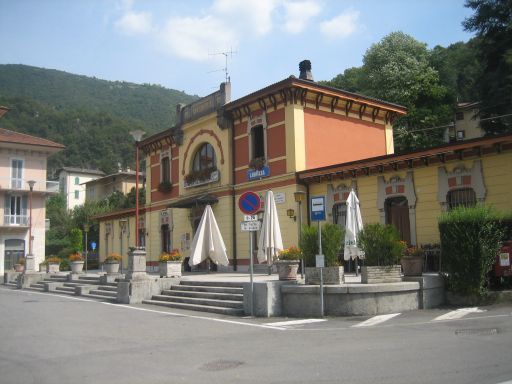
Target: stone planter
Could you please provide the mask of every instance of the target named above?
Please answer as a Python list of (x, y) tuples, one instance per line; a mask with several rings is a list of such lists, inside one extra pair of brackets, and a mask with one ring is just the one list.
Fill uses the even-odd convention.
[(276, 264), (279, 280), (284, 281), (290, 281), (297, 280), (297, 273), (300, 262), (300, 260), (279, 260), (274, 263)]
[(114, 274), (119, 273), (120, 263), (118, 262), (105, 262), (103, 265), (103, 267), (107, 274)]
[[(332, 285), (339, 285), (344, 283), (344, 267), (340, 266), (334, 267), (327, 267), (323, 268), (322, 275), (323, 284)], [(310, 285), (320, 285), (320, 268), (312, 267), (305, 267), (305, 284)]]
[(401, 263), (403, 271), (404, 276), (418, 276), (422, 275), (423, 269), (423, 257), (406, 256), (402, 256)]
[(46, 264), (44, 263), (40, 263), (39, 266), (39, 272), (46, 272), (47, 268)]
[(22, 264), (15, 264), (14, 267), (15, 272), (23, 272), (24, 270), (24, 265)]
[(51, 262), (47, 264), (46, 269), (47, 273), (55, 273), (59, 272), (60, 268), (60, 263), (57, 263)]
[(181, 277), (182, 273), (182, 261), (169, 261), (165, 262), (161, 262), (159, 263), (159, 267), (160, 277)]
[(70, 264), (71, 272), (74, 273), (81, 273), (83, 269), (84, 263), (84, 261), (73, 261), (68, 264)]
[(361, 267), (361, 283), (367, 284), (384, 283), (389, 283), (402, 282), (401, 271), (401, 265), (393, 265), (391, 266), (365, 266)]

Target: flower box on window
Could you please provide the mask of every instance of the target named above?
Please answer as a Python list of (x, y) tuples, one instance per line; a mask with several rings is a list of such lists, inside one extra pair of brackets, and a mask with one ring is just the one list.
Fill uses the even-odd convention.
[(249, 168), (252, 169), (259, 170), (263, 169), (266, 164), (266, 158), (264, 157), (259, 157), (252, 159), (249, 163)]
[(196, 171), (192, 171), (185, 176), (184, 185), (185, 188), (197, 186), (206, 184), (218, 181), (220, 176), (219, 172), (215, 166), (208, 168)]
[(169, 181), (162, 181), (158, 186), (158, 191), (165, 193), (167, 193), (171, 192), (172, 188), (172, 183)]

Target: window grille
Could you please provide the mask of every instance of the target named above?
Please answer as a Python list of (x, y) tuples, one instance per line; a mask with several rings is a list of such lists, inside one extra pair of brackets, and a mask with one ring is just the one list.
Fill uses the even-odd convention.
[(471, 188), (464, 188), (460, 189), (453, 190), (448, 192), (447, 197), (447, 201), (448, 209), (450, 210), (459, 206), (471, 207), (476, 205), (476, 196), (475, 191)]

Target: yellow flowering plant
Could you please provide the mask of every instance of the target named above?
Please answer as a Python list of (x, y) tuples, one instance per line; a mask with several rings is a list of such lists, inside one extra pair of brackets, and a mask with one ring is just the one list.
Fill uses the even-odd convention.
[(172, 251), (168, 253), (166, 252), (162, 253), (159, 258), (160, 263), (161, 262), (176, 261), (181, 261), (183, 260), (183, 256), (179, 250), (177, 249), (173, 249)]
[(292, 246), (290, 247), (285, 249), (279, 252), (278, 256), (278, 260), (300, 260), (302, 257), (302, 252), (300, 248), (296, 246)]

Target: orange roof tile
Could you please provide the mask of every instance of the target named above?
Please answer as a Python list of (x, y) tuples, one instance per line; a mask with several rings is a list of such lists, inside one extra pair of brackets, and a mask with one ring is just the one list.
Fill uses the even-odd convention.
[(30, 145), (48, 147), (62, 149), (66, 147), (61, 144), (45, 139), (21, 133), (12, 131), (6, 129), (0, 128), (0, 143), (13, 143)]

